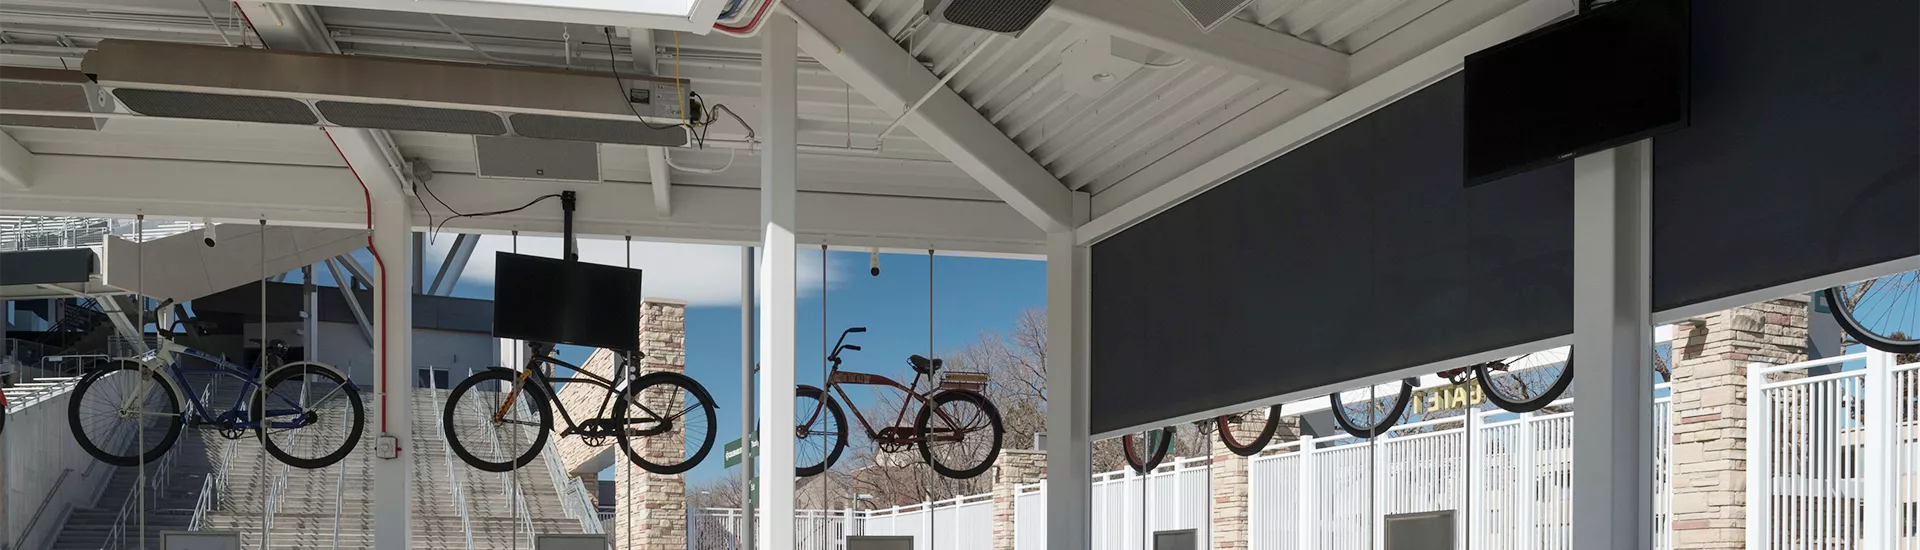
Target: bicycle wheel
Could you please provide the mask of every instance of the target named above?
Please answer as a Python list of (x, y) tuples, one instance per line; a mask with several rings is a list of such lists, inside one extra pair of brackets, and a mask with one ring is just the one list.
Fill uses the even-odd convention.
[(1145, 474), (1157, 468), (1169, 451), (1175, 431), (1173, 425), (1137, 434), (1128, 434), (1122, 437), (1123, 453), (1126, 462), (1136, 473)]
[(103, 463), (124, 468), (152, 462), (165, 454), (179, 437), (184, 422), (180, 409), (179, 393), (157, 371), (132, 360), (119, 360), (83, 377), (70, 397), (69, 412), (70, 429), (81, 448)]
[(1271, 441), (1277, 430), (1281, 414), (1280, 406), (1274, 406), (1268, 410), (1264, 423), (1257, 432), (1246, 436), (1235, 432), (1231, 416), (1223, 416), (1216, 418), (1216, 428), (1225, 447), (1236, 455), (1245, 457), (1259, 454)]
[(256, 432), (266, 451), (284, 464), (305, 469), (324, 468), (340, 461), (355, 449), (364, 431), (365, 409), (356, 387), (336, 370), (314, 363), (300, 362), (286, 365), (269, 374), (264, 386), (256, 390), (252, 402), (252, 419), (257, 425)]
[(1880, 351), (1899, 354), (1920, 353), (1920, 271), (1911, 271), (1827, 289), (1825, 295), (1831, 313), (1850, 337), (1866, 346)]
[(802, 385), (797, 387), (796, 394), (796, 472), (797, 477), (807, 477), (820, 474), (837, 462), (847, 443), (846, 426), (841, 408), (831, 396), (827, 396), (820, 388)]
[(468, 377), (452, 390), (443, 410), (442, 425), (446, 441), (451, 451), (463, 461), (480, 470), (495, 472), (512, 471), (533, 461), (543, 448), (552, 428), (552, 418), (549, 406), (550, 399), (539, 385), (529, 381), (516, 393), (512, 390), (518, 373), (505, 368), (492, 368)]
[[(642, 376), (635, 381), (633, 390), (614, 404), (611, 415), (619, 429), (616, 438), (622, 451), (637, 465), (651, 473), (669, 475), (685, 472), (700, 463), (712, 448), (717, 428), (712, 400), (706, 390), (690, 377), (674, 372), (657, 372)], [(632, 440), (637, 437), (641, 440), (637, 447)]]
[(1348, 397), (1343, 400), (1343, 393), (1330, 394), (1333, 416), (1340, 428), (1355, 437), (1369, 439), (1384, 433), (1398, 422), (1411, 401), (1413, 387), (1411, 383), (1403, 381), (1397, 392), (1389, 392), (1386, 396), (1376, 395), (1372, 389), (1356, 392), (1344, 392)]
[(1551, 350), (1531, 353), (1504, 360), (1474, 365), (1475, 374), (1487, 400), (1504, 410), (1517, 413), (1532, 412), (1543, 408), (1563, 395), (1573, 381), (1574, 373), (1570, 348), (1562, 347)]
[(1003, 422), (997, 409), (985, 396), (969, 391), (946, 391), (933, 396), (930, 404), (921, 408), (915, 423), (915, 431), (921, 456), (940, 475), (955, 479), (969, 479), (981, 475), (991, 467), (1000, 452), (1004, 434)]

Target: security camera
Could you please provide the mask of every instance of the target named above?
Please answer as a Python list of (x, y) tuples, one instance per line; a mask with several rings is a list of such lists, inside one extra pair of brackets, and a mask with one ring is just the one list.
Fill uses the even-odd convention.
[(217, 246), (216, 226), (210, 218), (203, 218), (203, 243), (210, 248)]
[(876, 277), (880, 274), (879, 257), (877, 248), (872, 248), (870, 251), (870, 275)]

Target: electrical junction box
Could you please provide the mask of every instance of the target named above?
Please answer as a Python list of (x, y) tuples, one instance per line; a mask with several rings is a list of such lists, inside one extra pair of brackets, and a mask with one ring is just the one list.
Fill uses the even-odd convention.
[(376, 457), (382, 459), (397, 459), (399, 456), (399, 441), (395, 436), (382, 434), (378, 437), (376, 443)]

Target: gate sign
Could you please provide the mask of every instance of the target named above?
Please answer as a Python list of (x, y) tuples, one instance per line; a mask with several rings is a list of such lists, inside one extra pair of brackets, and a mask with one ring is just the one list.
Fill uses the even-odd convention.
[(1413, 414), (1421, 414), (1444, 410), (1462, 409), (1477, 406), (1485, 402), (1485, 397), (1479, 383), (1462, 383), (1460, 384), (1451, 384), (1437, 388), (1419, 390), (1414, 393), (1410, 407)]

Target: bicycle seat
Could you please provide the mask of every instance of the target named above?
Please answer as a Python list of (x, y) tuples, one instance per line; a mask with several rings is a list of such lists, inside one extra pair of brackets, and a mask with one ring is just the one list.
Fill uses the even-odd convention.
[(943, 366), (943, 360), (939, 359), (929, 359), (916, 354), (910, 357), (909, 361), (915, 371), (925, 375), (931, 376)]

